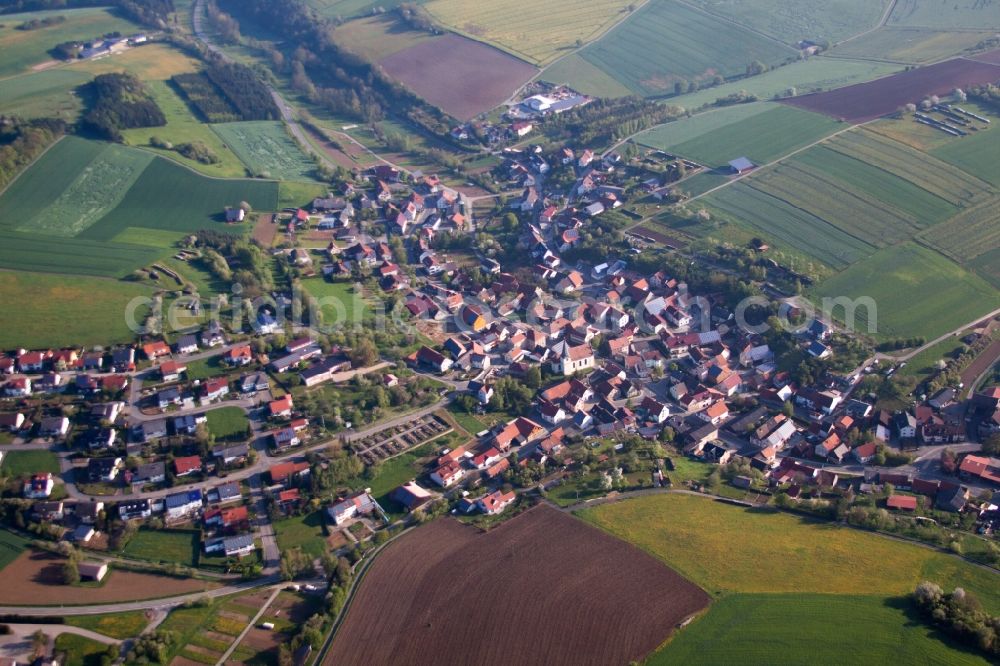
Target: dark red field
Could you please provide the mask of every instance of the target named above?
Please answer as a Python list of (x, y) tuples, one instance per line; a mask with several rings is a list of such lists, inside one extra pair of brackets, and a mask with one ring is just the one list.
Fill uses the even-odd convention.
[(994, 83), (1000, 80), (1000, 66), (993, 64), (961, 58), (956, 59), (900, 73), (869, 82), (845, 87), (838, 89), (784, 100), (785, 104), (817, 112), (852, 123), (866, 122), (892, 113), (908, 103), (918, 103), (927, 96), (947, 94), (957, 87), (964, 88), (973, 84)]
[(468, 120), (501, 104), (537, 72), (535, 67), (499, 50), (476, 41), (453, 34), (448, 34), (439, 38), (423, 42), (388, 56), (379, 63), (388, 74), (431, 103), (460, 120)]
[(324, 662), (327, 666), (473, 664), (480, 666), (519, 664), (573, 665), (590, 664), (624, 664), (643, 658), (665, 640), (680, 621), (707, 606), (710, 600), (704, 591), (642, 551), (556, 509), (541, 505), (485, 533), (444, 517), (401, 538), (380, 555), (366, 575)]
[(989, 51), (971, 57), (972, 59), (983, 62), (998, 65), (1000, 65), (1000, 48), (995, 50)]

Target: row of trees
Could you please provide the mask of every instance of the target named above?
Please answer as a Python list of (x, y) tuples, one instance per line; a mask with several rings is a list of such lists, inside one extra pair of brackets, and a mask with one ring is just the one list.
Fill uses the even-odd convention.
[(175, 11), (173, 0), (0, 0), (0, 13), (15, 13), (46, 10), (57, 10), (70, 8), (104, 6), (114, 6), (129, 19), (142, 24), (161, 28), (166, 26), (169, 15)]

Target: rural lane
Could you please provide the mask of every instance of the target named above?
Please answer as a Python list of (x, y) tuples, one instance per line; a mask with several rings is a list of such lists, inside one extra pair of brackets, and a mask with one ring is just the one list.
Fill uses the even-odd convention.
[(270, 596), (253, 618), (233, 641), (225, 653), (221, 656), (217, 662), (217, 666), (222, 666), (239, 645), (252, 628), (254, 628), (263, 614), (281, 591), (282, 587), (275, 587)]

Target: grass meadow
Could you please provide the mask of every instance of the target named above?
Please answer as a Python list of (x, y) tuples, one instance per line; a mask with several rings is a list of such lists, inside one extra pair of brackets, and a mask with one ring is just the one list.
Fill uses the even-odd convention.
[(582, 57), (622, 83), (636, 94), (645, 95), (673, 94), (676, 82), (712, 80), (716, 75), (728, 77), (744, 73), (748, 64), (756, 60), (773, 67), (796, 57), (796, 50), (740, 26), (672, 0), (652, 0), (601, 39), (580, 51)]
[(327, 550), (323, 525), (324, 521), (323, 511), (314, 512), (282, 519), (275, 522), (274, 527), (279, 549), (284, 551), (296, 548), (301, 548), (303, 552), (315, 557), (320, 557)]
[(14, 477), (23, 477), (38, 473), (48, 472), (57, 475), (60, 471), (58, 458), (53, 452), (46, 450), (15, 450), (5, 452), (0, 468), (3, 474)]
[(107, 645), (94, 640), (73, 634), (63, 633), (55, 637), (54, 648), (56, 652), (65, 652), (66, 656), (61, 663), (67, 666), (100, 666), (107, 651)]
[[(131, 299), (138, 296), (151, 297), (154, 289), (140, 284), (103, 278), (75, 276), (71, 279), (55, 274), (14, 271), (0, 271), (0, 307), (12, 311), (16, 309), (18, 316), (10, 318), (0, 329), (0, 348), (12, 348), (20, 346), (45, 347), (105, 345), (135, 339), (126, 323), (125, 312)], [(144, 308), (136, 318), (141, 324)]]
[(942, 31), (923, 28), (897, 28), (889, 27), (880, 29), (834, 48), (830, 52), (830, 56), (880, 60), (911, 64), (921, 64), (935, 62), (960, 53), (974, 47), (985, 38), (992, 36), (990, 32)]
[(164, 530), (140, 529), (128, 542), (122, 551), (125, 556), (156, 562), (175, 563), (191, 567), (197, 566), (200, 553), (200, 536), (198, 530)]
[(647, 666), (659, 666), (668, 664), (779, 663), (791, 665), (906, 663), (913, 664), (986, 665), (987, 661), (967, 648), (948, 639), (916, 617), (905, 599), (897, 597), (795, 593), (789, 594), (739, 594), (723, 598), (714, 603), (706, 614), (679, 632), (666, 647), (655, 653), (645, 662)]
[(236, 407), (222, 407), (207, 412), (207, 425), (209, 432), (219, 440), (230, 439), (244, 439), (249, 422), (242, 408)]
[(558, 60), (544, 70), (541, 79), (559, 85), (568, 85), (580, 92), (587, 95), (612, 98), (630, 95), (632, 91), (614, 77), (582, 57), (578, 53), (573, 53)]
[(716, 596), (734, 593), (764, 593), (905, 596), (922, 580), (931, 579), (948, 588), (960, 586), (975, 593), (992, 613), (1000, 609), (1000, 586), (994, 573), (930, 549), (857, 530), (776, 511), (747, 509), (695, 496), (670, 494), (649, 496), (578, 511), (579, 517), (649, 552)]
[(898, 25), (940, 28), (993, 29), (1000, 29), (1000, 8), (995, 3), (983, 2), (979, 0), (899, 0), (888, 20), (888, 25)]
[(138, 636), (149, 622), (143, 611), (131, 611), (98, 615), (67, 616), (66, 621), (69, 625), (93, 631), (115, 639), (125, 639)]
[(361, 323), (369, 312), (368, 307), (361, 293), (356, 292), (353, 283), (347, 282), (329, 282), (321, 278), (314, 278), (301, 281), (302, 288), (312, 296), (320, 300), (329, 299), (329, 303), (322, 304), (323, 323), (328, 326), (338, 324), (349, 326)]

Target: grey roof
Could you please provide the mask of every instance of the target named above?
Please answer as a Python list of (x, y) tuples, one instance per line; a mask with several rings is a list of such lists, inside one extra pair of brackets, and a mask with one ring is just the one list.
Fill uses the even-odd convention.
[(197, 490), (193, 490), (191, 491), (177, 493), (169, 495), (165, 498), (165, 505), (167, 509), (182, 507), (190, 503), (201, 503), (201, 492)]
[(155, 462), (143, 464), (138, 466), (133, 476), (133, 481), (140, 481), (166, 475), (165, 474), (165, 463), (161, 461), (159, 462)]
[(242, 495), (238, 482), (230, 482), (218, 486), (214, 489), (218, 495), (220, 501), (236, 498)]
[(234, 551), (253, 546), (254, 542), (253, 535), (248, 534), (230, 537), (226, 537), (223, 541), (225, 551)]
[(188, 334), (181, 336), (177, 339), (176, 346), (179, 348), (183, 348), (191, 346), (198, 347), (198, 341), (197, 337), (193, 334)]

